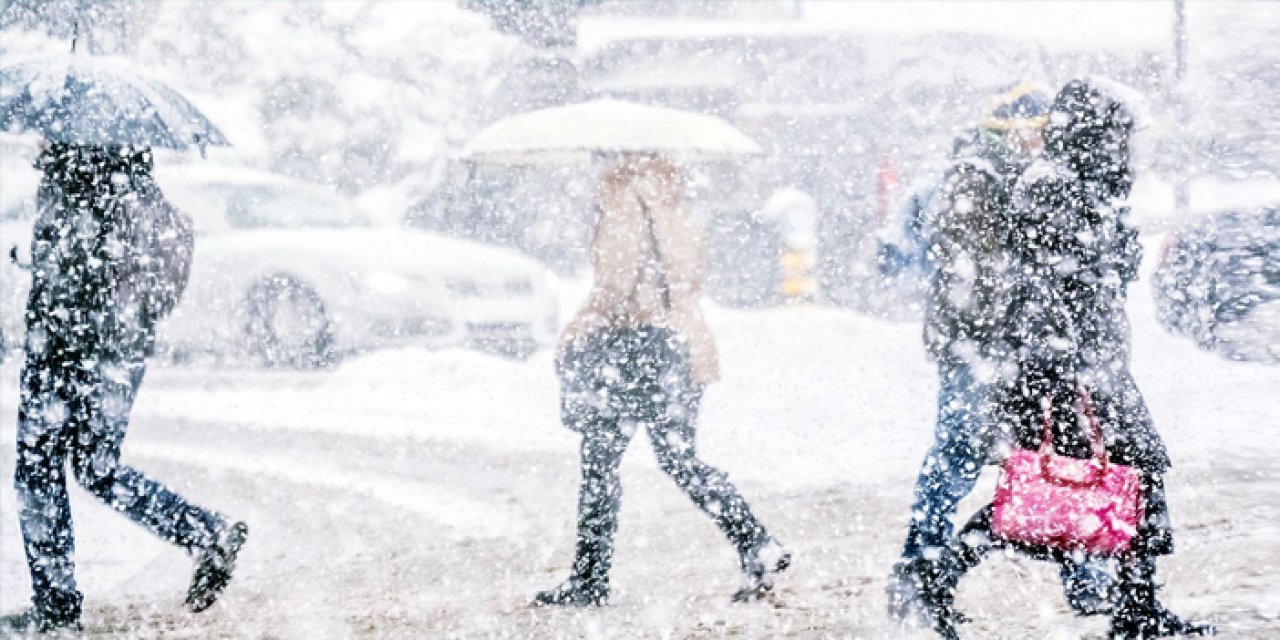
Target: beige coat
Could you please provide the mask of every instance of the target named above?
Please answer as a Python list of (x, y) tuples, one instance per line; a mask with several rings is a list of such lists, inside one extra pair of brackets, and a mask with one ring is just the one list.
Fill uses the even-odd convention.
[[(699, 305), (703, 264), (697, 227), (680, 206), (681, 193), (679, 173), (673, 166), (659, 158), (626, 159), (603, 174), (599, 192), (600, 210), (592, 241), (594, 283), (591, 294), (561, 335), (559, 354), (573, 340), (602, 327), (654, 325), (669, 328), (688, 340), (693, 382), (706, 385), (719, 379), (719, 359), (714, 342)], [(647, 269), (654, 254), (642, 201), (652, 216), (665, 274), (669, 284), (671, 309), (664, 309), (659, 278), (654, 269)]]

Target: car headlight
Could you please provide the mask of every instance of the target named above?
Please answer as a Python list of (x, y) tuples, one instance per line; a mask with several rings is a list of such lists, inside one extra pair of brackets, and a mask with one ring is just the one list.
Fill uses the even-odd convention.
[(373, 291), (386, 295), (398, 295), (407, 291), (412, 283), (405, 277), (396, 273), (384, 270), (375, 270), (367, 273), (365, 279), (366, 285)]

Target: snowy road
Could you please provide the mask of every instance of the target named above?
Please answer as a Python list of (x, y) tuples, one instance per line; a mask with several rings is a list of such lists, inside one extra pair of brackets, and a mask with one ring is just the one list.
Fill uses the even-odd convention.
[[(360, 637), (911, 637), (883, 617), (883, 583), (903, 533), (913, 477), (930, 436), (934, 382), (914, 325), (886, 323), (827, 309), (798, 308), (758, 313), (716, 311), (711, 315), (725, 358), (726, 380), (709, 393), (699, 438), (705, 458), (728, 471), (774, 533), (798, 550), (798, 560), (771, 600), (744, 606), (727, 602), (737, 582), (735, 557), (712, 525), (659, 473), (644, 439), (637, 439), (624, 465), (625, 504), (616, 562), (614, 606), (602, 611), (549, 611), (524, 608), (529, 595), (562, 579), (570, 559), (577, 472), (575, 438), (556, 424), (556, 387), (546, 353), (521, 364), (463, 352), (391, 351), (355, 359), (333, 372), (306, 375), (157, 365), (141, 393), (124, 457), (199, 502), (249, 521), (252, 531), (237, 578), (223, 602), (204, 615), (186, 614), (180, 606), (191, 566), (185, 557), (74, 490), (81, 583), (87, 598), (89, 636), (333, 638)], [(1134, 291), (1135, 369), (1177, 464), (1168, 482), (1180, 550), (1164, 564), (1168, 601), (1180, 611), (1213, 617), (1231, 638), (1280, 637), (1280, 368), (1226, 362), (1156, 327), (1147, 289)], [(960, 605), (977, 620), (964, 631), (970, 638), (1101, 638), (1104, 621), (1072, 619), (1057, 591), (1053, 567), (1024, 560), (991, 561), (965, 582)], [(14, 611), (29, 597), (11, 487), (16, 363), (9, 361), (0, 375), (0, 608)], [(989, 473), (970, 504), (990, 498)]]

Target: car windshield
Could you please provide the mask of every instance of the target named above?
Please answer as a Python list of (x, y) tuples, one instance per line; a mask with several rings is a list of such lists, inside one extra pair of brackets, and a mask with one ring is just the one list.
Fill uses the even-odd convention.
[(213, 199), (213, 205), (221, 207), (229, 227), (243, 229), (274, 229), (315, 227), (328, 228), (367, 226), (369, 221), (334, 198), (303, 189), (283, 187), (274, 185), (218, 185), (209, 188), (208, 193)]

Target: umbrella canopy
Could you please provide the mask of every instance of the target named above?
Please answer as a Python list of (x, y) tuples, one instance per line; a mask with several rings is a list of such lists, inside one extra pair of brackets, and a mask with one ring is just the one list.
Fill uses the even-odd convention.
[(0, 129), (11, 131), (35, 131), (50, 141), (86, 145), (129, 145), (183, 149), (193, 145), (230, 145), (224, 135), (185, 98), (166, 85), (130, 72), (103, 60), (84, 56), (70, 55), (31, 61), (0, 69)]
[(582, 103), (527, 112), (498, 121), (477, 134), (464, 148), (463, 155), (473, 161), (508, 163), (541, 162), (577, 162), (599, 153), (658, 153), (685, 160), (716, 160), (763, 153), (761, 147), (748, 136), (724, 120), (717, 117), (669, 108), (650, 106), (610, 99)]

